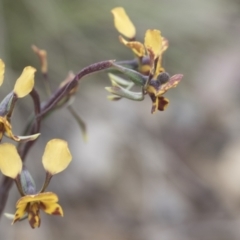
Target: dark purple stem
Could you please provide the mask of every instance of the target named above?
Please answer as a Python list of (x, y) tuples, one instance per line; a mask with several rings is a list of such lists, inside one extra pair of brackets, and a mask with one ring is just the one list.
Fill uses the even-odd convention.
[(79, 80), (85, 76), (91, 74), (108, 68), (112, 66), (114, 61), (112, 60), (106, 60), (108, 61), (104, 61), (97, 63), (92, 64), (84, 68), (77, 74), (75, 76), (71, 82), (63, 87), (57, 90), (52, 96), (46, 104), (42, 107), (40, 116), (41, 115), (42, 117), (44, 115), (56, 105), (65, 95), (68, 92), (76, 86), (77, 86)]

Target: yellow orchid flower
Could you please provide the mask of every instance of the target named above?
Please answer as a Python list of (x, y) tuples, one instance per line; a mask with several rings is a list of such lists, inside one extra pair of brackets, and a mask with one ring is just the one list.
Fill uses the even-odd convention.
[(40, 215), (40, 210), (42, 210), (48, 214), (54, 215), (58, 215), (63, 216), (63, 211), (61, 207), (58, 203), (58, 198), (56, 194), (52, 192), (44, 192), (48, 185), (53, 175), (65, 170), (71, 161), (72, 157), (70, 152), (66, 141), (59, 139), (52, 139), (47, 143), (42, 159), (43, 164), (44, 168), (47, 172), (45, 181), (42, 188), (39, 192), (36, 192), (34, 183), (30, 174), (24, 167), (22, 170), (22, 162), (20, 157), (15, 146), (9, 143), (5, 143), (0, 145), (0, 169), (3, 174), (14, 179), (20, 192), (22, 196), (15, 205), (17, 209), (13, 219), (13, 223), (20, 220), (27, 214), (30, 226), (33, 228), (39, 227), (41, 222)]
[[(119, 37), (120, 42), (131, 49), (136, 57), (138, 58), (139, 65), (138, 70), (141, 73), (148, 76), (148, 78), (144, 86), (142, 95), (136, 95), (136, 93), (131, 93), (126, 89), (114, 87), (106, 90), (121, 97), (123, 96), (135, 100), (140, 101), (144, 99), (144, 94), (148, 94), (152, 101), (152, 108), (151, 113), (155, 113), (157, 110), (161, 111), (165, 110), (169, 103), (168, 99), (162, 96), (163, 94), (171, 88), (176, 86), (179, 83), (183, 76), (182, 74), (176, 74), (170, 78), (162, 66), (162, 57), (163, 53), (167, 50), (168, 46), (168, 40), (161, 36), (161, 31), (154, 29), (150, 29), (146, 31), (145, 35), (144, 44), (135, 40), (135, 30), (134, 33), (134, 38), (131, 38), (130, 35), (126, 34), (128, 24), (130, 29), (133, 29), (131, 20), (129, 18), (123, 8), (116, 8), (112, 10), (114, 17), (114, 21), (116, 29), (122, 34), (131, 39), (129, 41), (120, 36)], [(148, 61), (142, 60), (147, 56)]]
[(40, 227), (41, 221), (40, 215), (39, 211), (42, 210), (46, 213), (52, 215), (56, 215), (63, 216), (63, 211), (61, 206), (57, 203), (58, 201), (58, 196), (55, 194), (51, 192), (42, 192), (44, 193), (40, 193), (33, 195), (27, 195), (20, 198), (16, 204), (16, 206), (17, 210), (14, 217), (13, 222), (14, 223), (22, 218), (23, 218), (26, 213), (28, 214), (28, 219), (29, 223), (32, 228)]
[(147, 75), (151, 69), (151, 64), (143, 64), (142, 58), (149, 55), (149, 48), (152, 48), (153, 52), (158, 59), (155, 72), (155, 78), (159, 74), (165, 70), (161, 65), (163, 52), (167, 50), (168, 46), (168, 41), (166, 38), (162, 37), (160, 31), (156, 30), (147, 30), (145, 36), (145, 40), (144, 44), (140, 42), (135, 40), (136, 31), (134, 26), (123, 8), (117, 7), (112, 10), (114, 18), (115, 29), (119, 30), (117, 31), (131, 40), (129, 41), (120, 36), (119, 37), (120, 42), (131, 49), (136, 57), (139, 59), (139, 72)]
[(157, 110), (162, 111), (164, 111), (168, 105), (169, 104), (169, 100), (167, 98), (163, 97), (163, 94), (169, 90), (169, 89), (177, 86), (177, 85), (181, 80), (183, 76), (184, 75), (180, 74), (173, 75), (171, 78), (165, 71), (158, 76), (157, 80), (152, 79), (147, 87), (147, 90), (146, 90), (152, 101), (152, 106), (151, 113), (155, 113)]
[[(16, 81), (13, 91), (6, 96), (2, 101), (0, 104), (0, 142), (4, 134), (15, 141), (28, 141), (36, 139), (39, 135), (40, 134), (37, 134), (29, 136), (15, 136), (12, 131), (12, 127), (10, 121), (10, 119), (13, 109), (15, 103), (18, 98), (22, 98), (29, 94), (32, 90), (34, 85), (34, 75), (36, 71), (36, 69), (30, 66), (26, 67), (25, 67), (21, 75), (20, 76)], [(4, 78), (5, 66), (4, 62), (0, 59), (0, 86), (2, 85)]]
[(155, 113), (157, 110), (161, 111), (165, 110), (169, 103), (168, 99), (162, 96), (166, 92), (172, 87), (176, 87), (178, 83), (179, 83), (183, 76), (182, 74), (176, 74), (170, 78), (169, 74), (165, 72), (161, 65), (162, 50), (167, 48), (163, 44), (161, 36), (159, 30), (147, 30), (145, 37), (145, 43), (146, 49), (148, 53), (150, 61), (150, 70), (148, 79), (145, 84), (144, 88), (146, 92), (150, 97), (152, 101), (152, 106), (151, 113)]

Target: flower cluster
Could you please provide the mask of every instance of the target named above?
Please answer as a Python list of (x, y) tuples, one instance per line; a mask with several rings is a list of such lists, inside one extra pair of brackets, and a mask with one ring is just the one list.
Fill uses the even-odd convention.
[[(50, 114), (60, 108), (65, 107), (69, 110), (70, 114), (75, 118), (83, 134), (84, 139), (87, 140), (86, 127), (84, 122), (71, 106), (78, 88), (80, 79), (86, 75), (106, 69), (112, 66), (113, 61), (105, 61), (89, 65), (88, 67), (84, 68), (77, 74), (69, 73), (65, 80), (59, 86), (55, 92), (51, 92), (48, 75), (47, 52), (35, 46), (32, 46), (33, 51), (36, 53), (40, 60), (41, 66), (41, 70), (44, 80), (44, 84), (49, 98), (47, 101), (41, 102), (37, 91), (34, 87), (34, 80), (36, 69), (30, 66), (24, 68), (23, 72), (17, 80), (12, 91), (4, 98), (0, 104), (0, 170), (6, 178), (0, 192), (4, 192), (0, 196), (0, 203), (5, 205), (12, 178), (15, 182), (21, 197), (16, 204), (17, 212), (13, 215), (6, 213), (7, 217), (13, 220), (13, 223), (23, 220), (27, 218), (31, 227), (34, 228), (39, 227), (41, 223), (40, 210), (52, 215), (58, 215), (63, 216), (63, 211), (61, 207), (58, 203), (58, 196), (52, 192), (45, 192), (53, 175), (57, 174), (65, 169), (71, 161), (72, 157), (66, 141), (59, 139), (53, 139), (47, 143), (42, 159), (43, 166), (46, 171), (46, 176), (45, 181), (41, 190), (37, 193), (34, 181), (24, 162), (26, 155), (33, 144), (40, 134), (40, 130), (41, 122)], [(14, 108), (18, 99), (27, 96), (29, 93), (34, 104), (34, 114), (31, 115), (24, 131), (24, 136), (15, 136), (12, 131), (11, 120)], [(3, 83), (5, 68), (4, 62), (0, 58), (0, 86)], [(17, 142), (17, 146), (9, 143), (2, 143), (3, 135)]]
[[(163, 111), (170, 101), (163, 96), (170, 88), (174, 87), (179, 83), (183, 76), (180, 74), (173, 75), (171, 78), (162, 65), (162, 59), (163, 53), (168, 49), (168, 42), (166, 38), (162, 37), (161, 32), (155, 29), (150, 29), (146, 31), (144, 43), (139, 42), (135, 40), (136, 32), (135, 27), (125, 12), (123, 8), (119, 7), (112, 10), (116, 29), (122, 34), (119, 38), (120, 42), (133, 51), (135, 58), (131, 60), (114, 62), (113, 59), (92, 64), (84, 68), (76, 75), (70, 72), (60, 86), (53, 92), (49, 84), (48, 71), (47, 52), (33, 45), (32, 50), (36, 53), (39, 58), (41, 66), (41, 72), (48, 97), (48, 100), (41, 102), (40, 98), (37, 91), (34, 87), (34, 81), (36, 69), (30, 66), (25, 67), (22, 73), (16, 82), (12, 91), (4, 98), (0, 104), (0, 170), (5, 177), (2, 186), (0, 186), (0, 216), (6, 202), (12, 179), (15, 183), (21, 196), (16, 205), (16, 211), (14, 215), (6, 214), (7, 217), (12, 219), (14, 223), (28, 218), (29, 223), (32, 228), (37, 228), (41, 225), (40, 210), (48, 214), (63, 216), (63, 212), (62, 208), (58, 203), (58, 197), (55, 193), (46, 191), (52, 176), (66, 169), (72, 158), (67, 142), (61, 139), (53, 139), (48, 142), (42, 157), (42, 161), (46, 174), (44, 183), (40, 191), (36, 190), (35, 184), (33, 179), (25, 164), (26, 156), (40, 134), (41, 124), (45, 117), (59, 109), (65, 107), (76, 120), (83, 134), (85, 141), (87, 137), (86, 130), (86, 125), (72, 106), (73, 101), (78, 89), (80, 80), (86, 75), (104, 70), (108, 70), (112, 86), (105, 89), (112, 94), (108, 98), (111, 100), (117, 100), (125, 98), (137, 101), (143, 100), (145, 95), (149, 95), (152, 101), (152, 108), (151, 112), (154, 113), (158, 110)], [(11, 122), (12, 116), (17, 100), (28, 95), (30, 95), (34, 105), (34, 110), (28, 121), (24, 131), (24, 136), (13, 135)], [(4, 77), (5, 67), (4, 63), (0, 58), (0, 86), (2, 85)], [(2, 142), (3, 136), (5, 136), (15, 141), (16, 146), (6, 142)], [(130, 90), (134, 85), (141, 86), (141, 92), (134, 92)], [(116, 72), (125, 74), (132, 81), (128, 81), (117, 75)]]
[[(120, 42), (132, 50), (136, 58), (136, 61), (128, 62), (130, 61), (124, 62), (125, 61), (117, 62), (113, 67), (126, 75), (132, 80), (133, 84), (113, 74), (108, 74), (111, 80), (112, 86), (105, 89), (112, 94), (109, 98), (111, 100), (118, 100), (122, 97), (137, 101), (141, 101), (144, 99), (144, 95), (148, 94), (152, 101), (152, 107), (151, 112), (154, 113), (158, 110), (161, 111), (165, 110), (169, 102), (169, 100), (162, 95), (171, 88), (174, 87), (179, 83), (183, 76), (182, 74), (177, 74), (170, 77), (169, 75), (162, 66), (162, 56), (168, 47), (168, 42), (166, 38), (162, 37), (161, 32), (155, 29), (148, 29), (145, 34), (144, 44), (135, 40), (136, 31), (134, 26), (123, 8), (119, 7), (112, 10), (116, 29), (124, 36), (130, 40), (127, 40), (120, 35), (119, 38)], [(129, 91), (135, 84), (141, 86), (143, 90), (139, 93)]]
[[(18, 189), (22, 197), (18, 201), (16, 205), (17, 210), (13, 219), (13, 223), (27, 217), (32, 228), (39, 227), (41, 222), (40, 219), (39, 210), (41, 209), (49, 214), (63, 216), (63, 211), (60, 205), (57, 203), (58, 199), (57, 195), (51, 192), (44, 192), (49, 183), (52, 176), (64, 170), (68, 165), (72, 158), (66, 142), (60, 139), (54, 139), (48, 142), (42, 159), (43, 165), (46, 171), (46, 178), (42, 188), (39, 192), (36, 191), (34, 182), (28, 170), (23, 164), (22, 160), (15, 145), (8, 143), (0, 143), (0, 171), (6, 176), (15, 180)], [(0, 104), (0, 140), (1, 142), (4, 135), (9, 138), (17, 142), (26, 142), (35, 140), (41, 133), (37, 133), (27, 136), (17, 136), (12, 133), (11, 118), (17, 100), (24, 97), (30, 93), (31, 94), (34, 88), (34, 77), (36, 69), (30, 66), (24, 68), (23, 72), (17, 80), (13, 89), (2, 101)], [(2, 85), (4, 79), (5, 67), (4, 63), (0, 58), (0, 85)], [(47, 70), (45, 66), (44, 71)]]

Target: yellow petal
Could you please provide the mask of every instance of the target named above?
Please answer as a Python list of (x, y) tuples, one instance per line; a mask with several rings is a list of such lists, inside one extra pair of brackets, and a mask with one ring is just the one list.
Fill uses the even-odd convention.
[(26, 209), (27, 203), (18, 208), (17, 209), (15, 214), (14, 217), (12, 224), (21, 219), (24, 215), (26, 211)]
[(9, 177), (15, 179), (22, 169), (22, 161), (19, 155), (15, 146), (11, 144), (7, 143), (4, 143), (0, 145), (0, 169), (4, 175)]
[(146, 31), (144, 44), (147, 49), (151, 49), (153, 51), (155, 58), (153, 59), (156, 59), (161, 54), (162, 46), (162, 41), (161, 32), (159, 30), (155, 30), (156, 29), (152, 30), (148, 30)]
[(69, 151), (67, 142), (63, 140), (59, 139), (53, 139), (47, 143), (42, 159), (43, 165), (46, 171), (53, 175), (58, 173), (64, 170), (69, 164), (72, 158), (70, 151)]
[(115, 27), (118, 31), (119, 32), (128, 38), (132, 39), (134, 38), (136, 34), (136, 30), (135, 27), (132, 22), (129, 18), (124, 9), (125, 8), (119, 7), (112, 9), (112, 11), (111, 11), (114, 17), (114, 23)]
[(48, 214), (53, 215), (58, 215), (63, 216), (63, 212), (62, 208), (59, 204), (55, 203), (43, 202), (42, 200), (40, 203), (40, 208), (45, 212)]
[(135, 55), (139, 57), (143, 57), (145, 54), (145, 49), (142, 43), (135, 41), (129, 41), (125, 40), (122, 36), (119, 36), (119, 38), (120, 42), (124, 44), (126, 46), (130, 48), (131, 48)]
[(34, 75), (36, 71), (36, 69), (30, 66), (26, 67), (25, 67), (21, 75), (17, 80), (14, 87), (14, 93), (17, 94), (18, 97), (21, 98), (25, 96), (31, 92), (34, 86)]
[(4, 78), (5, 66), (4, 62), (0, 59), (0, 87), (2, 85)]

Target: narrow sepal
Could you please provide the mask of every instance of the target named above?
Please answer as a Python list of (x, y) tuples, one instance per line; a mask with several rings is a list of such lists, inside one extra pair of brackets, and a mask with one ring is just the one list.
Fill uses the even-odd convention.
[(11, 135), (11, 138), (16, 141), (21, 142), (25, 142), (32, 141), (38, 138), (40, 134), (41, 133), (39, 133), (35, 134), (26, 136), (17, 136)]
[(115, 64), (113, 64), (113, 67), (123, 73), (130, 78), (132, 82), (133, 82), (137, 85), (144, 86), (145, 82), (146, 84), (147, 77), (138, 72), (128, 68), (126, 68), (122, 66)]
[(128, 87), (131, 83), (132, 85), (132, 83), (114, 74), (110, 73), (108, 73), (108, 75), (113, 86), (115, 83), (116, 83), (122, 86), (123, 87)]
[(130, 91), (126, 89), (119, 86), (113, 86), (111, 87), (105, 87), (106, 90), (110, 93), (118, 96), (121, 97), (136, 101), (142, 101), (144, 98), (144, 96), (142, 92), (139, 93)]

